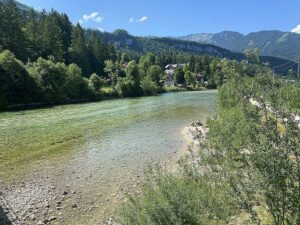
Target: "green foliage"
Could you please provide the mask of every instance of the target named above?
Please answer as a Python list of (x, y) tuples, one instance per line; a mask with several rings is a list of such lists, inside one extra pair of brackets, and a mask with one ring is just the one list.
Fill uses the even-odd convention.
[(287, 108), (288, 110), (296, 113), (300, 113), (300, 97), (299, 99), (300, 93), (300, 84), (298, 81), (298, 83), (284, 87), (282, 89), (281, 94), (280, 92), (284, 104)]
[(69, 49), (70, 58), (72, 62), (73, 62), (80, 66), (78, 67), (84, 68), (83, 72), (85, 75), (90, 74), (91, 74), (91, 70), (88, 58), (86, 43), (84, 32), (84, 31), (80, 25), (78, 23), (77, 26), (73, 28), (72, 33), (71, 45)]
[(154, 82), (150, 76), (146, 76), (146, 78), (145, 76), (141, 82), (141, 88), (142, 88), (144, 93), (146, 94), (144, 95), (154, 95), (159, 93), (160, 91), (160, 86), (155, 82)]
[(82, 76), (82, 72), (80, 68), (75, 64), (70, 64), (66, 69), (66, 77), (64, 86), (66, 93), (67, 97), (71, 99), (80, 99), (81, 97), (81, 87), (83, 84)]
[(177, 85), (180, 84), (184, 84), (185, 82), (184, 74), (185, 76), (185, 74), (182, 68), (177, 68), (175, 71), (174, 76), (174, 80)]
[(37, 82), (42, 89), (42, 92), (46, 102), (51, 103), (58, 103), (73, 99), (76, 100), (93, 97), (93, 92), (89, 86), (89, 81), (82, 78), (82, 74), (81, 70), (77, 65), (73, 64), (67, 66), (63, 63), (58, 63), (50, 60), (46, 60), (42, 58), (40, 58), (28, 68), (30, 72)]
[(244, 53), (248, 62), (256, 64), (259, 64), (259, 59), (260, 61), (259, 57), (260, 53), (258, 48), (256, 48), (252, 51), (248, 49), (246, 49)]
[(154, 54), (153, 53), (149, 53), (146, 55), (141, 57), (139, 64), (139, 65), (142, 70), (143, 71), (147, 71), (150, 66), (155, 65), (155, 62), (156, 58)]
[(91, 75), (89, 79), (90, 84), (96, 92), (99, 92), (100, 90), (104, 85), (105, 84), (103, 79), (101, 79), (98, 75), (94, 73), (94, 74)]
[(160, 81), (164, 75), (164, 71), (157, 65), (153, 65), (148, 68), (146, 73), (149, 78), (157, 85), (160, 85)]
[[(273, 79), (269, 69), (254, 63), (239, 62), (227, 60), (212, 60), (202, 64), (203, 58), (198, 61), (199, 67), (203, 69), (209, 64), (210, 77), (211, 81), (216, 82), (216, 76), (222, 77), (222, 84), (219, 89), (218, 106), (218, 116), (213, 120), (209, 120), (207, 124), (209, 129), (205, 139), (200, 138), (200, 151), (196, 152), (191, 149), (191, 155), (187, 157), (187, 161), (181, 159), (180, 170), (176, 174), (155, 169), (146, 180), (141, 195), (134, 197), (130, 196), (121, 213), (120, 220), (123, 224), (272, 224), (276, 225), (299, 224), (300, 220), (300, 192), (299, 188), (300, 178), (300, 159), (299, 140), (300, 132), (299, 125), (294, 120), (295, 113), (299, 111), (298, 97), (300, 87), (298, 82), (292, 84), (281, 80)], [(185, 67), (186, 81), (192, 73)], [(258, 101), (258, 106), (254, 105), (253, 100)]]
[(195, 86), (196, 82), (196, 79), (195, 74), (194, 74), (189, 71), (188, 71), (186, 72), (185, 72), (184, 76), (185, 82), (186, 80), (187, 85), (191, 85)]
[[(232, 189), (232, 196), (236, 198), (239, 203), (251, 216), (253, 222), (260, 223), (262, 218), (259, 217), (259, 212), (254, 209), (260, 205), (265, 205), (269, 216), (272, 220), (272, 224), (299, 224), (299, 204), (300, 206), (299, 190), (294, 188), (299, 186), (299, 162), (299, 142), (298, 138), (300, 133), (297, 123), (294, 123), (291, 112), (295, 112), (299, 107), (295, 102), (292, 108), (290, 103), (296, 99), (294, 95), (296, 90), (299, 88), (298, 84), (288, 84), (279, 80), (273, 80), (270, 75), (266, 74), (263, 77), (258, 70), (256, 78), (249, 78), (233, 77), (220, 89), (219, 104), (219, 115), (218, 119), (209, 123), (209, 146), (215, 150), (212, 156), (225, 171), (223, 175)], [(257, 108), (249, 103), (249, 96), (251, 96), (259, 102), (261, 108)], [(281, 123), (282, 117), (288, 115), (289, 120), (283, 124)], [(274, 109), (271, 112), (270, 107)]]
[(135, 61), (130, 61), (132, 62), (129, 62), (126, 68), (126, 77), (124, 78), (120, 78), (116, 87), (117, 90), (120, 96), (125, 97), (131, 97), (138, 96), (142, 95), (142, 89), (140, 85), (140, 75), (139, 71), (138, 66)]
[(195, 71), (196, 61), (194, 56), (192, 55), (189, 61), (189, 68), (191, 72), (194, 72)]
[(39, 83), (42, 88), (44, 95), (45, 98), (47, 102), (55, 102), (63, 100), (65, 100), (67, 96), (65, 94), (63, 90), (63, 86), (66, 80), (66, 65), (62, 63), (56, 63), (50, 60), (46, 60), (42, 58), (38, 58), (37, 62), (33, 63), (29, 70), (32, 75)]
[(0, 19), (1, 17), (0, 24), (0, 50), (7, 49), (13, 52), (19, 59), (26, 60), (26, 59), (25, 40), (24, 34), (22, 30), (22, 18), (18, 8), (14, 0), (8, 0), (0, 4)]
[(40, 89), (36, 84), (33, 79), (28, 73), (23, 63), (15, 58), (14, 54), (9, 51), (3, 51), (0, 55), (0, 95), (1, 101), (0, 99), (1, 104), (0, 108), (4, 108), (12, 103), (17, 104), (22, 104), (35, 102), (41, 100), (40, 95)]
[[(151, 225), (160, 224), (187, 224), (191, 225), (212, 224), (227, 224), (226, 219), (230, 214), (230, 202), (225, 195), (221, 192), (217, 186), (212, 186), (203, 181), (196, 180), (191, 177), (173, 175), (161, 170), (154, 170), (148, 173), (148, 180), (143, 187), (143, 195), (139, 197), (130, 197), (120, 214), (121, 223), (125, 225), (130, 224), (142, 225), (147, 224)], [(224, 207), (225, 201), (227, 205)]]

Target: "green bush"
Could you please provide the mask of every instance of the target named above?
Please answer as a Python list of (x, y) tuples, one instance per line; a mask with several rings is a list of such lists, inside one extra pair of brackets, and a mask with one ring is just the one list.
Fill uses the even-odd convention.
[(34, 80), (29, 74), (26, 69), (23, 63), (15, 58), (14, 54), (7, 50), (0, 53), (0, 95), (2, 108), (6, 108), (6, 106), (13, 104), (22, 104), (36, 102), (41, 100), (40, 90), (38, 86)]
[(145, 95), (154, 95), (159, 93), (160, 91), (160, 87), (153, 81), (152, 80), (149, 76), (146, 76), (141, 82), (141, 86)]
[(127, 202), (123, 207), (119, 215), (119, 221), (124, 225), (154, 225), (158, 224), (179, 225), (184, 224), (188, 225), (227, 224), (227, 219), (231, 215), (232, 205), (231, 200), (227, 198), (223, 191), (218, 186), (206, 181), (205, 179), (201, 180), (193, 179), (194, 177), (174, 175), (168, 172), (159, 169), (157, 170), (153, 170), (148, 174), (147, 181), (144, 185), (142, 195), (134, 197), (130, 196)]

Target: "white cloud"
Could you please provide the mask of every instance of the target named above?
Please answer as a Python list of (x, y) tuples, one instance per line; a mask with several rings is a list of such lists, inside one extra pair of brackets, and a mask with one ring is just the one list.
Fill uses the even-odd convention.
[(133, 18), (135, 17), (131, 17), (129, 20), (130, 23), (137, 22), (137, 23), (141, 23), (149, 19), (148, 18), (147, 16), (144, 16), (138, 19)]
[(296, 28), (295, 26), (295, 28), (290, 31), (294, 33), (299, 33), (300, 35), (300, 23), (299, 26), (298, 24)]
[(94, 20), (95, 22), (100, 23), (104, 20), (104, 17), (96, 17)]
[(90, 20), (96, 18), (98, 16), (98, 12), (94, 12), (89, 15), (85, 15), (87, 14), (83, 15), (83, 19), (87, 21), (88, 20)]
[(134, 17), (131, 17), (129, 20), (130, 23), (134, 22)]
[(98, 28), (99, 31), (104, 33), (104, 29), (102, 28)]
[(136, 20), (136, 22), (139, 22), (140, 23), (145, 21), (149, 18), (146, 16), (145, 16), (141, 17), (141, 18)]
[(86, 14), (81, 17), (83, 18), (79, 20), (79, 24), (80, 22), (81, 24), (85, 22), (92, 21), (96, 22), (97, 23), (101, 23), (104, 19), (104, 17), (99, 16), (99, 13), (98, 12), (94, 12), (88, 15)]

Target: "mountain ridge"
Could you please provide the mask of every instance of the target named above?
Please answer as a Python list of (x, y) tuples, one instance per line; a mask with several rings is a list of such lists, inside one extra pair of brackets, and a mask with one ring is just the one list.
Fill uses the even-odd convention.
[[(167, 37), (153, 37), (151, 36), (145, 37), (130, 35), (126, 30), (118, 29), (111, 33), (88, 29), (84, 29), (87, 40), (91, 39), (93, 34), (97, 33), (98, 38), (115, 46), (115, 48), (121, 51), (131, 51), (140, 55), (150, 52), (154, 52), (157, 54), (168, 52), (175, 52), (180, 53), (180, 55), (193, 55), (205, 54), (215, 56), (221, 58), (226, 58), (240, 61), (246, 58), (240, 49), (240, 51), (233, 51), (225, 47), (219, 46), (214, 43), (202, 43), (189, 40), (183, 40)], [(261, 57), (261, 63), (269, 63), (270, 67), (282, 65), (288, 63), (291, 65), (289, 59), (284, 59), (267, 55)], [(221, 40), (225, 40), (224, 44), (234, 41), (236, 45), (235, 48), (242, 48), (242, 42), (238, 46), (238, 42), (233, 40), (241, 38), (241, 34), (228, 31), (221, 33), (219, 39)], [(31, 8), (14, 0), (17, 4), (18, 8), (21, 9), (23, 17), (26, 19), (28, 16)], [(206, 41), (209, 42), (214, 35), (206, 34)], [(285, 73), (291, 68), (296, 69), (292, 66), (286, 68)], [(1, 3), (9, 0), (0, 0)]]
[[(146, 37), (136, 36), (129, 34), (126, 30), (119, 29), (111, 33), (109, 32), (97, 32), (99, 38), (114, 45), (118, 50), (132, 51), (141, 54), (145, 54), (149, 52), (154, 52), (158, 53), (169, 51), (175, 51), (180, 52), (184, 54), (206, 54), (211, 55), (222, 58), (226, 58), (240, 61), (246, 58), (242, 52), (234, 52), (216, 45), (205, 43), (200, 43), (195, 41), (183, 40), (178, 39), (169, 37)], [(261, 56), (260, 58), (262, 63), (269, 63), (271, 67), (282, 65), (288, 63), (289, 67), (285, 68), (284, 73), (287, 73), (290, 68), (296, 70), (296, 67), (291, 60), (270, 56)], [(93, 31), (88, 29), (86, 33), (88, 37)]]
[(245, 35), (241, 33), (232, 31), (225, 31), (217, 33), (203, 33), (186, 35), (186, 36), (177, 37), (177, 39), (183, 40), (196, 41), (196, 42), (213, 44), (231, 51), (238, 52), (242, 52), (247, 49), (259, 48), (262, 55), (268, 56), (272, 56), (286, 59), (294, 61), (298, 60), (300, 53), (300, 34), (291, 32), (287, 32), (276, 30), (261, 30), (263, 31), (251, 32)]

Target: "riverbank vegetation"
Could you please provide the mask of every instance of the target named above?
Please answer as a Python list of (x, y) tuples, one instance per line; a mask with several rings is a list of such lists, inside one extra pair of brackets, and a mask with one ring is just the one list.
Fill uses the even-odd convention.
[(257, 64), (256, 54), (251, 54), (248, 64), (252, 66), (245, 67), (241, 64), (226, 61), (226, 66), (221, 69), (227, 75), (223, 77), (223, 84), (219, 89), (217, 117), (207, 120), (208, 133), (199, 137), (200, 143), (197, 151), (191, 151), (186, 158), (181, 160), (178, 172), (169, 172), (161, 168), (151, 170), (144, 184), (142, 194), (135, 196), (130, 196), (119, 214), (119, 219), (122, 224), (267, 224), (281, 225), (300, 223), (300, 139), (299, 119), (296, 115), (300, 109), (299, 93), (300, 89), (299, 82), (284, 80), (272, 77), (272, 71), (268, 68)]

